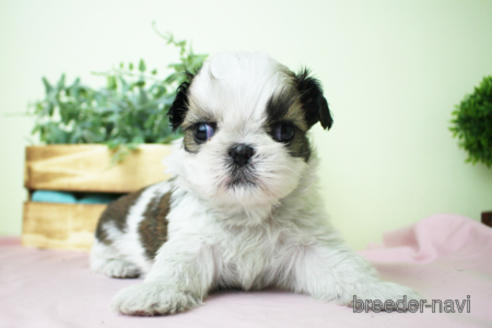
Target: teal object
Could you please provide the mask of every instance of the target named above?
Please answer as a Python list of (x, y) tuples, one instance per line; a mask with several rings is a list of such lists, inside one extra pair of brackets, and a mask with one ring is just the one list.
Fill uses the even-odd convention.
[(107, 204), (119, 198), (120, 196), (121, 195), (107, 194), (85, 194), (79, 201), (79, 203), (84, 204)]
[(31, 196), (31, 201), (36, 202), (40, 202), (63, 203), (76, 203), (77, 200), (74, 194), (67, 192), (54, 191), (46, 190), (35, 190)]

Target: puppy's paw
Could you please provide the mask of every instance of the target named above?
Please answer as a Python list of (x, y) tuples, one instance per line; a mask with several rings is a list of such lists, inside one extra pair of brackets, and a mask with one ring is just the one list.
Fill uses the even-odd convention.
[(368, 286), (370, 288), (363, 288), (361, 296), (369, 299), (369, 298), (385, 300), (391, 300), (395, 301), (401, 299), (402, 299), (405, 295), (407, 299), (420, 299), (420, 295), (410, 288), (396, 283), (383, 281), (380, 281)]
[(105, 262), (97, 271), (98, 271), (110, 277), (115, 278), (135, 278), (140, 275), (140, 271), (137, 266), (127, 261), (118, 259), (112, 259)]
[(167, 286), (154, 282), (146, 282), (128, 287), (122, 290), (113, 298), (111, 306), (114, 310), (127, 315), (147, 316), (171, 314), (185, 311), (201, 303), (201, 300), (194, 296), (190, 293), (179, 291), (175, 288), (171, 286)]
[[(408, 301), (413, 299), (418, 300), (422, 297), (409, 287), (390, 282), (381, 281), (378, 281), (367, 284), (358, 285), (358, 288), (347, 293), (338, 298), (338, 303), (345, 305), (353, 305), (353, 301), (365, 302), (368, 301), (372, 304), (377, 300), (383, 304), (388, 301), (392, 302), (395, 304), (403, 304), (402, 306), (406, 307), (408, 305)], [(396, 306), (393, 310), (397, 310)], [(407, 310), (403, 308), (399, 310)]]

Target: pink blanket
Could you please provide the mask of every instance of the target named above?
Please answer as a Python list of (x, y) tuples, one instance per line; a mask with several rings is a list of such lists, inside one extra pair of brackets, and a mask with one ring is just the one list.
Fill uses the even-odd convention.
[(384, 278), (411, 286), (422, 294), (429, 302), (433, 299), (466, 301), (468, 294), (470, 313), (457, 313), (432, 313), (432, 308), (424, 308), (422, 313), (354, 313), (352, 308), (334, 305), (315, 300), (307, 296), (278, 291), (247, 292), (231, 291), (210, 295), (203, 305), (189, 312), (167, 317), (138, 318), (122, 316), (112, 312), (109, 308), (110, 299), (118, 290), (136, 281), (111, 279), (89, 272), (87, 254), (81, 252), (28, 249), (21, 247), (18, 238), (0, 238), (0, 327), (214, 327), (418, 327), (492, 327), (492, 229), (468, 218), (452, 215), (436, 215), (419, 222), (411, 227), (386, 234), (383, 245), (369, 248), (361, 253), (376, 266)]

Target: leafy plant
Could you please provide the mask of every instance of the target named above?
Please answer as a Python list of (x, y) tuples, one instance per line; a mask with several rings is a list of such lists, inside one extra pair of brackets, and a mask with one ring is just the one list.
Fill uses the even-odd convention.
[(482, 162), (488, 167), (492, 167), (492, 76), (486, 76), (481, 82), (479, 86), (475, 88), (473, 93), (465, 96), (461, 102), (452, 113), (453, 117), (452, 124), (454, 125), (449, 129), (453, 132), (453, 136), (458, 138), (460, 147), (464, 148), (468, 153), (468, 157), (466, 161), (474, 164), (478, 162)]
[(106, 72), (94, 74), (106, 79), (105, 87), (95, 88), (85, 84), (78, 78), (68, 84), (64, 73), (55, 84), (42, 77), (45, 90), (45, 98), (34, 103), (29, 112), (37, 118), (31, 134), (38, 135), (41, 142), (48, 144), (104, 143), (115, 151), (114, 160), (119, 161), (131, 150), (142, 143), (167, 143), (180, 136), (180, 132), (173, 132), (168, 121), (167, 112), (174, 99), (177, 86), (199, 70), (207, 55), (195, 54), (186, 41), (175, 40), (173, 36), (160, 34), (168, 44), (177, 48), (179, 52), (179, 61), (166, 66), (171, 72), (165, 76), (161, 76), (156, 69), (148, 70), (143, 59), (136, 63), (121, 63), (119, 67)]

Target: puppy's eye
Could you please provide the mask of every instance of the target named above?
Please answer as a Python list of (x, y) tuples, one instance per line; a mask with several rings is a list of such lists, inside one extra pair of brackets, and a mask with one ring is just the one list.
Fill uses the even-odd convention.
[(211, 123), (198, 123), (194, 125), (194, 137), (196, 142), (198, 143), (202, 143), (208, 140), (214, 135), (215, 131), (215, 124)]
[(273, 138), (277, 141), (286, 143), (290, 141), (294, 138), (295, 134), (295, 126), (292, 124), (288, 122), (281, 122), (274, 125), (271, 133)]

